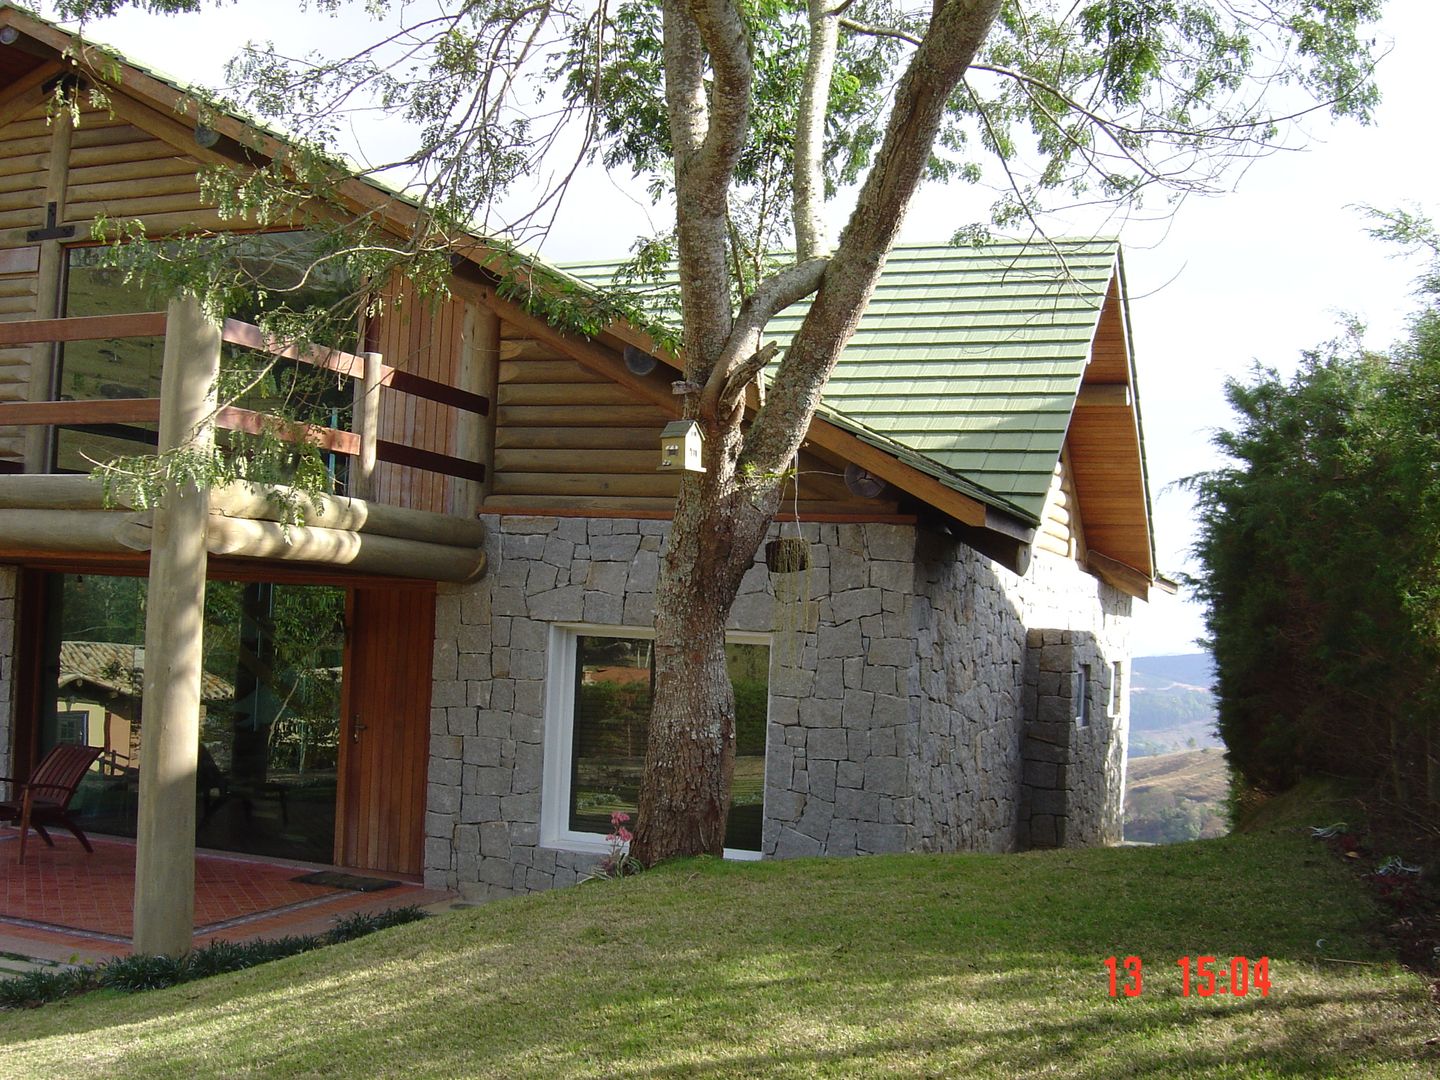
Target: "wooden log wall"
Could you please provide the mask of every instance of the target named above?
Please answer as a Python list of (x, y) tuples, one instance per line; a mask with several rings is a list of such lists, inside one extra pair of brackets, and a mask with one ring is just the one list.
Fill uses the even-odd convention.
[[(385, 291), (383, 311), (372, 322), (365, 347), (380, 352), (388, 366), (451, 385), (458, 385), (466, 302), (457, 297), (439, 303), (420, 299), (408, 281), (396, 281)], [(382, 395), (378, 438), (437, 453), (456, 455), (459, 449), (457, 438), (464, 412), (447, 405), (386, 389)], [(450, 478), (433, 472), (383, 462), (376, 467), (372, 499), (389, 505), (446, 513)]]
[(1042, 515), (1041, 526), (1037, 533), (1035, 543), (1039, 549), (1083, 562), (1086, 554), (1078, 500), (1067, 454), (1063, 454), (1056, 466)]
[[(549, 345), (526, 336), (509, 323), (502, 323), (496, 396), (492, 406), (495, 422), (493, 476), (487, 508), (520, 509), (577, 509), (619, 514), (627, 510), (669, 511), (680, 483), (677, 474), (658, 472), (660, 431), (672, 417), (605, 376), (567, 357)], [(843, 466), (802, 451), (799, 478), (800, 512), (880, 516), (898, 513), (894, 498), (862, 499), (850, 495), (843, 482)], [(785, 512), (793, 511), (794, 481), (787, 485)]]
[[(116, 95), (116, 112), (85, 107), (71, 136), (60, 225), (74, 225), (76, 235), (65, 244), (88, 243), (92, 221), (98, 216), (141, 219), (153, 236), (186, 228), (220, 229), (244, 224), (225, 221), (202, 200), (196, 175), (201, 161), (152, 133), (182, 127), (173, 119)], [(39, 281), (40, 245), (27, 239), (26, 232), (46, 225), (46, 182), (55, 146), (53, 126), (41, 105), (0, 128), (0, 296), (0, 320), (36, 318), (41, 289), (59, 289), (59, 281)], [(0, 349), (0, 401), (22, 401), (32, 396), (29, 386), (32, 350), (28, 345)], [(23, 432), (0, 428), (0, 467), (17, 465), (23, 456)]]

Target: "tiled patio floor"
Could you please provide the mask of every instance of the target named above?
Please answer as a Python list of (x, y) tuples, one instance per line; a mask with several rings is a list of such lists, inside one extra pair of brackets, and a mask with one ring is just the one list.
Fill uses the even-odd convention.
[[(104, 958), (129, 951), (133, 917), (135, 847), (130, 841), (91, 837), (96, 852), (90, 856), (73, 839), (57, 835), (54, 849), (32, 836), (24, 865), (15, 864), (17, 832), (0, 828), (0, 952), (55, 960)], [(369, 893), (301, 883), (292, 879), (323, 867), (217, 853), (199, 853), (196, 860), (195, 944), (221, 938), (232, 940), (323, 932), (337, 916), (409, 905), (442, 906), (454, 898), (392, 874), (361, 871), (361, 875), (401, 881), (397, 886)]]

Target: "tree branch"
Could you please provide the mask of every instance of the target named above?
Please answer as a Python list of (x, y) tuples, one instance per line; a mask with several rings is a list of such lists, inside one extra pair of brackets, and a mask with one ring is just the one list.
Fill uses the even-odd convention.
[(738, 407), (748, 385), (778, 352), (779, 343), (772, 341), (753, 353), (736, 367), (726, 381), (718, 400), (717, 413), (721, 416), (726, 416)]
[(747, 434), (740, 465), (754, 465), (762, 476), (776, 473), (796, 452), (820, 401), (821, 391), (844, 347), (854, 333), (917, 185), (923, 176), (949, 100), (1000, 12), (1001, 0), (938, 0), (927, 32), (898, 83), (884, 139), (809, 311), (770, 384), (768, 397)]
[(918, 46), (922, 43), (923, 39), (909, 32), (900, 29), (873, 25), (846, 18), (838, 19), (840, 26), (853, 32), (868, 36), (893, 38)]
[(822, 282), (828, 263), (827, 259), (816, 257), (772, 275), (760, 283), (753, 294), (742, 303), (729, 339), (708, 376), (699, 402), (698, 415), (709, 418), (722, 418), (727, 414), (718, 406), (733, 374), (745, 362), (745, 358), (759, 350), (761, 334), (768, 323), (776, 314), (814, 292)]
[(793, 207), (797, 260), (805, 260), (824, 253), (827, 243), (820, 208), (825, 194), (822, 168), (825, 127), (831, 83), (838, 49), (839, 29), (837, 14), (827, 8), (827, 0), (808, 0), (809, 47), (798, 113), (794, 149)]

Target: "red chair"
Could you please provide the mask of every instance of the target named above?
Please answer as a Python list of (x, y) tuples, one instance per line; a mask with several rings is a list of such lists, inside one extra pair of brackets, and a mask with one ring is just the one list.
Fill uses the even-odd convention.
[(54, 824), (65, 826), (81, 843), (87, 852), (93, 853), (92, 845), (70, 815), (68, 808), (85, 774), (102, 752), (102, 748), (71, 744), (61, 744), (54, 747), (37, 766), (27, 781), (1, 776), (0, 780), (12, 783), (11, 798), (0, 802), (0, 821), (14, 821), (20, 829), (19, 855), (17, 861), (23, 863), (29, 830), (33, 828), (50, 847), (55, 846), (44, 826)]

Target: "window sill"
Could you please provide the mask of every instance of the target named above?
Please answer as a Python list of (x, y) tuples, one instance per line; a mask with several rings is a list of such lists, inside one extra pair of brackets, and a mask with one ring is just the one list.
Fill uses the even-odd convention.
[[(605, 839), (589, 834), (568, 833), (557, 836), (542, 838), (539, 848), (574, 853), (592, 854), (604, 856), (610, 853), (610, 845)], [(761, 851), (725, 848), (723, 854), (724, 859), (735, 861), (759, 861), (764, 857)]]

